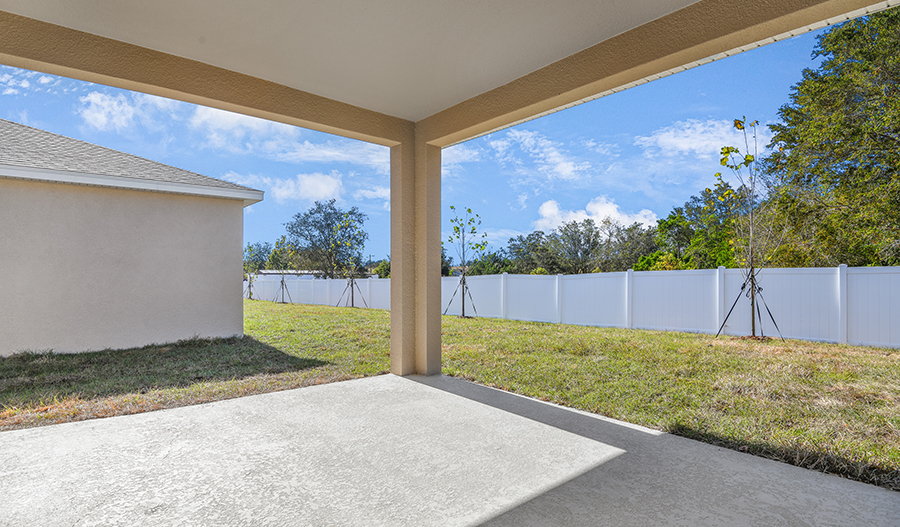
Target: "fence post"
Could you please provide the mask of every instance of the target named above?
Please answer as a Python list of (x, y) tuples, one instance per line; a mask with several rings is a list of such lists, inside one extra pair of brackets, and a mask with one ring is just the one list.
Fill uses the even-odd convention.
[(562, 310), (561, 287), (561, 282), (562, 274), (557, 274), (556, 277), (556, 322), (561, 324), (562, 320)]
[(725, 296), (725, 266), (718, 266), (716, 274), (716, 300), (717, 308), (716, 325), (713, 331), (718, 331), (724, 321), (727, 300)]
[(326, 278), (326, 298), (324, 306), (325, 305), (329, 305), (330, 307), (331, 297), (331, 281), (333, 281), (329, 278)]
[(848, 266), (842, 263), (838, 268), (838, 300), (839, 304), (838, 309), (838, 342), (844, 344), (848, 343), (848, 287), (847, 274)]
[(626, 322), (625, 327), (629, 329), (633, 328), (633, 269), (628, 269), (626, 273), (625, 300), (625, 314)]
[(504, 272), (501, 276), (500, 292), (501, 298), (501, 310), (500, 319), (507, 319), (507, 281), (508, 273)]

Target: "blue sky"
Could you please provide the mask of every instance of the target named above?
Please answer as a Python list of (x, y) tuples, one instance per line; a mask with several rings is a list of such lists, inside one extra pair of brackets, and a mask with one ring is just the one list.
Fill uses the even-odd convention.
[[(637, 221), (650, 225), (714, 182), (714, 174), (720, 171), (718, 152), (722, 146), (743, 144), (730, 123), (743, 116), (768, 124), (776, 122), (778, 108), (787, 102), (791, 87), (801, 79), (801, 69), (817, 66), (810, 55), (821, 30), (708, 64), (443, 150), (442, 223), (449, 235), (450, 206), (469, 207), (479, 214), (493, 248), (505, 247), (509, 237), (539, 229), (550, 231), (564, 221), (610, 217), (627, 224)], [(244, 241), (274, 241), (285, 232), (283, 224), (318, 200), (336, 198), (341, 208), (358, 207), (369, 216), (364, 228), (370, 235), (363, 255), (380, 259), (389, 254), (389, 151), (384, 147), (171, 100), (0, 65), (0, 117), (265, 191), (265, 200), (244, 210)], [(769, 141), (768, 131), (761, 128), (760, 149)]]

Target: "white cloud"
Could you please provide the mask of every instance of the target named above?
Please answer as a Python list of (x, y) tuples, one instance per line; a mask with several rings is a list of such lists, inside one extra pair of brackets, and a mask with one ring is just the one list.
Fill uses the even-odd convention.
[(493, 140), (488, 143), (494, 151), (495, 155), (500, 162), (506, 164), (514, 164), (523, 170), (524, 164), (515, 157), (515, 146), (527, 155), (536, 166), (539, 173), (550, 179), (576, 180), (591, 167), (589, 162), (578, 162), (563, 151), (560, 144), (552, 141), (537, 132), (524, 130), (510, 130), (505, 134), (505, 138)]
[(8, 74), (0, 74), (0, 83), (4, 83), (3, 84), (7, 83), (13, 78), (12, 75)]
[(296, 128), (291, 126), (266, 120), (213, 108), (200, 106), (196, 108), (189, 121), (190, 126), (195, 129), (200, 129), (206, 136), (206, 146), (220, 149), (224, 149), (237, 153), (246, 153), (260, 148), (270, 138), (282, 134), (295, 137), (298, 133)]
[(442, 177), (449, 177), (457, 174), (462, 168), (462, 164), (465, 163), (480, 161), (482, 152), (480, 149), (470, 147), (464, 144), (460, 144), (442, 150), (441, 154), (442, 170)]
[(15, 95), (19, 93), (18, 90), (11, 88), (7, 88), (3, 91), (3, 95)]
[(506, 246), (510, 238), (514, 238), (521, 235), (525, 237), (528, 233), (512, 229), (485, 229), (483, 232), (487, 235), (486, 239), (491, 244), (500, 247)]
[(171, 99), (148, 94), (134, 93), (132, 96), (137, 106), (142, 107), (149, 107), (170, 113), (175, 111), (181, 105), (185, 103)]
[(390, 188), (377, 186), (372, 189), (362, 189), (358, 190), (354, 193), (354, 197), (358, 199), (383, 199), (390, 200)]
[(20, 81), (19, 86), (26, 89), (30, 87), (31, 85), (29, 81), (24, 79)]
[(561, 210), (557, 201), (551, 200), (545, 202), (537, 209), (541, 218), (534, 222), (535, 229), (546, 231), (550, 231), (567, 222), (591, 219), (598, 223), (604, 219), (609, 218), (623, 225), (630, 225), (636, 222), (641, 223), (646, 226), (655, 225), (658, 218), (651, 210), (644, 209), (637, 213), (629, 213), (621, 211), (618, 204), (606, 196), (598, 196), (589, 202), (583, 210)]
[(99, 130), (121, 130), (127, 128), (132, 124), (136, 109), (122, 93), (114, 96), (94, 91), (78, 100), (83, 104), (78, 112), (87, 124)]
[(599, 142), (592, 139), (583, 142), (583, 145), (588, 149), (596, 153), (606, 156), (614, 158), (619, 156), (621, 150), (618, 144)]
[(527, 205), (527, 201), (529, 197), (527, 194), (521, 194), (517, 196), (517, 201), (519, 205), (521, 210), (525, 209)]
[(267, 187), (272, 187), (273, 178), (269, 177), (261, 176), (255, 174), (243, 175), (233, 172), (229, 172), (222, 176), (222, 179), (236, 184), (254, 188)]
[(279, 203), (290, 200), (301, 200), (314, 201), (340, 198), (343, 191), (342, 175), (336, 171), (329, 174), (316, 173), (310, 174), (298, 174), (293, 178), (285, 179), (258, 175), (254, 174), (244, 175), (232, 172), (225, 174), (222, 178), (237, 184), (259, 189), (264, 189)]
[(383, 206), (384, 210), (390, 211), (390, 187), (377, 186), (371, 189), (363, 189), (357, 190), (354, 194), (354, 198), (359, 199), (365, 199), (384, 200)]
[(276, 201), (281, 202), (288, 200), (304, 200), (315, 201), (336, 198), (340, 198), (343, 188), (341, 176), (337, 171), (329, 175), (320, 173), (308, 174), (298, 174), (294, 179), (282, 180), (274, 180), (272, 187), (272, 192)]
[(390, 174), (390, 149), (380, 145), (345, 139), (320, 143), (276, 140), (272, 140), (265, 144), (265, 148), (268, 152), (272, 153), (277, 160), (296, 163), (311, 162), (325, 163), (338, 162), (367, 166), (382, 174)]
[(347, 163), (369, 167), (382, 174), (390, 174), (390, 149), (384, 146), (348, 139), (342, 139), (313, 142), (300, 139), (301, 129), (293, 126), (208, 107), (198, 107), (189, 121), (191, 127), (205, 134), (204, 146), (227, 150), (234, 153), (255, 153), (277, 161), (293, 163)]
[(46, 75), (44, 75), (39, 78), (38, 82), (41, 84), (46, 84), (50, 83), (54, 81), (54, 78)]
[[(717, 158), (723, 146), (736, 146), (742, 151), (746, 150), (743, 133), (734, 128), (733, 121), (721, 120), (711, 120), (701, 121), (700, 120), (677, 121), (670, 126), (655, 130), (648, 136), (636, 136), (634, 144), (644, 149), (646, 155), (653, 156), (660, 154), (667, 156), (694, 156), (702, 159)], [(757, 130), (760, 153), (771, 138), (766, 127), (760, 126)], [(749, 139), (751, 150), (753, 147), (752, 135)], [(748, 129), (748, 133), (753, 131)]]

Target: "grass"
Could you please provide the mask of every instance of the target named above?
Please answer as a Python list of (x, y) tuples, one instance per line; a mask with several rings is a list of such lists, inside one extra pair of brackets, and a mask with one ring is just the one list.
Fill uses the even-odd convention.
[[(798, 341), (747, 341), (693, 334), (598, 328), (498, 320), (443, 317), (443, 373), (536, 398), (900, 491), (900, 350), (846, 346)], [(360, 310), (249, 301), (245, 303), (245, 339), (183, 341), (173, 345), (73, 355), (31, 353), (0, 359), (0, 429), (10, 429), (185, 405), (384, 373), (389, 365), (389, 312), (378, 310)]]
[(47, 352), (28, 352), (0, 359), (0, 431), (170, 408), (386, 373), (389, 366), (389, 314), (385, 311), (369, 311), (307, 306), (294, 306), (248, 301), (245, 305), (245, 338), (191, 339), (172, 344), (77, 354), (58, 354)]

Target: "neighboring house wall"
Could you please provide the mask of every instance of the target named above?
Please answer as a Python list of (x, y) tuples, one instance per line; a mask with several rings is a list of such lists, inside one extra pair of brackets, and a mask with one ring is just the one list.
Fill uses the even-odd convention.
[(25, 350), (68, 352), (131, 347), (194, 337), (222, 337), (242, 334), (241, 274), (243, 201), (0, 178), (0, 274), (3, 284), (0, 294), (0, 357)]

